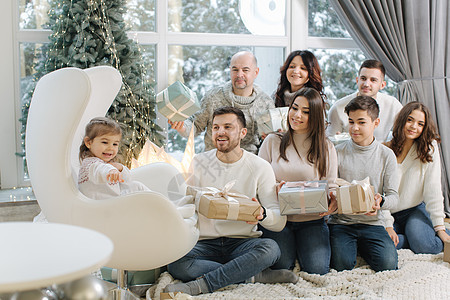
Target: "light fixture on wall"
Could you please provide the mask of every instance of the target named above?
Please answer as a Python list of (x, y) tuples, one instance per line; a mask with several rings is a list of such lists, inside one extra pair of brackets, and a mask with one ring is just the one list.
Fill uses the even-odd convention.
[(239, 0), (239, 10), (241, 18), (244, 24), (251, 33), (257, 35), (285, 35), (286, 0)]

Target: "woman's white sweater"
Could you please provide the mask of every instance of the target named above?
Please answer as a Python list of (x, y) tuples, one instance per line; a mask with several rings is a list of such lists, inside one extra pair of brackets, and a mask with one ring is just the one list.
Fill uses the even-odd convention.
[[(393, 213), (417, 206), (422, 202), (426, 204), (426, 209), (430, 215), (433, 226), (444, 225), (444, 210), (443, 197), (441, 185), (441, 165), (439, 152), (437, 143), (433, 141), (434, 151), (431, 153), (433, 162), (423, 164), (417, 156), (416, 147), (416, 143), (414, 143), (402, 163), (398, 164), (398, 170), (400, 179), (399, 194), (399, 202), (396, 208), (389, 211)], [(394, 218), (388, 214), (386, 220), (386, 227), (393, 227)]]

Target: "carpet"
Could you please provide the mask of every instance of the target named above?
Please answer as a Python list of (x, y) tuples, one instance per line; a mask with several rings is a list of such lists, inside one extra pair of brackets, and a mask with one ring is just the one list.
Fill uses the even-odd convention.
[[(374, 272), (360, 257), (354, 270), (338, 272), (332, 269), (327, 275), (312, 275), (300, 271), (298, 265), (293, 269), (299, 277), (299, 281), (295, 284), (234, 284), (221, 289), (213, 293), (200, 295), (194, 297), (179, 293), (174, 299), (232, 299), (339, 299), (433, 299), (450, 299), (450, 264), (442, 261), (443, 254), (432, 255), (426, 254), (415, 254), (409, 250), (398, 250), (399, 262), (399, 269), (395, 271)], [(159, 299), (160, 293), (167, 284), (175, 281), (168, 272), (164, 272), (159, 278), (156, 284), (147, 291), (147, 299)]]

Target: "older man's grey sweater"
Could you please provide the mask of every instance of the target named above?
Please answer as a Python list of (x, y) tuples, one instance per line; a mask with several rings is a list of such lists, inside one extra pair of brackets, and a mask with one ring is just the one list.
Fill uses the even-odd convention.
[(274, 101), (256, 85), (254, 85), (252, 95), (248, 97), (243, 97), (233, 94), (231, 82), (228, 82), (224, 85), (211, 90), (201, 99), (201, 110), (185, 121), (186, 132), (182, 135), (187, 138), (193, 125), (195, 130), (195, 136), (206, 130), (204, 139), (205, 147), (205, 152), (215, 148), (212, 141), (212, 117), (215, 109), (226, 106), (230, 106), (238, 108), (242, 110), (246, 119), (247, 134), (241, 142), (241, 148), (256, 154), (260, 143), (258, 133), (256, 120), (261, 114), (271, 108), (274, 108)]

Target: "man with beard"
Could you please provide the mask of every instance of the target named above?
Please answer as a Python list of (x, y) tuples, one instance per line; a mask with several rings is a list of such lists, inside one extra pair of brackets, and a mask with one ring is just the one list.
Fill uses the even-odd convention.
[(396, 98), (379, 91), (386, 87), (385, 74), (385, 69), (382, 63), (376, 60), (365, 60), (362, 64), (359, 70), (356, 80), (358, 91), (339, 100), (331, 107), (328, 116), (329, 125), (326, 132), (329, 137), (339, 133), (348, 132), (349, 124), (347, 115), (344, 111), (345, 106), (353, 99), (357, 96), (369, 96), (376, 100), (379, 107), (380, 115), (379, 113), (380, 125), (375, 129), (374, 136), (379, 142), (383, 142), (389, 140), (391, 130), (393, 126), (396, 115), (402, 109), (402, 105)]
[(256, 121), (259, 115), (271, 108), (274, 108), (274, 101), (256, 85), (253, 83), (259, 72), (256, 57), (250, 52), (244, 50), (233, 55), (230, 62), (230, 74), (231, 80), (224, 85), (213, 89), (206, 93), (201, 102), (201, 110), (185, 121), (183, 122), (173, 122), (169, 121), (169, 124), (183, 136), (187, 138), (193, 125), (197, 135), (206, 130), (204, 141), (205, 145), (205, 152), (214, 148), (212, 140), (212, 115), (214, 110), (219, 107), (230, 106), (238, 108), (242, 110), (247, 121), (247, 134), (243, 139), (241, 143), (242, 148), (253, 153), (257, 153), (260, 143)]
[(167, 285), (164, 292), (182, 292), (192, 295), (211, 292), (231, 284), (246, 282), (279, 283), (283, 282), (294, 283), (299, 279), (294, 273), (288, 270), (273, 270), (269, 268), (279, 259), (280, 250), (276, 242), (270, 239), (258, 238), (262, 233), (256, 229), (258, 223), (270, 230), (281, 231), (285, 224), (286, 218), (280, 215), (279, 207), (276, 196), (276, 183), (274, 174), (269, 163), (255, 155), (244, 150), (240, 147), (240, 143), (247, 133), (244, 114), (241, 110), (231, 107), (223, 107), (214, 111), (212, 121), (212, 141), (216, 149), (196, 155), (191, 165), (192, 176), (188, 180), (188, 184), (198, 187), (213, 187), (221, 189), (229, 182), (235, 181), (232, 191), (246, 195), (254, 201), (259, 201), (262, 207), (259, 214), (254, 222), (210, 219), (197, 213), (200, 238), (196, 245), (187, 255), (168, 266), (169, 272), (176, 278), (186, 282)]

